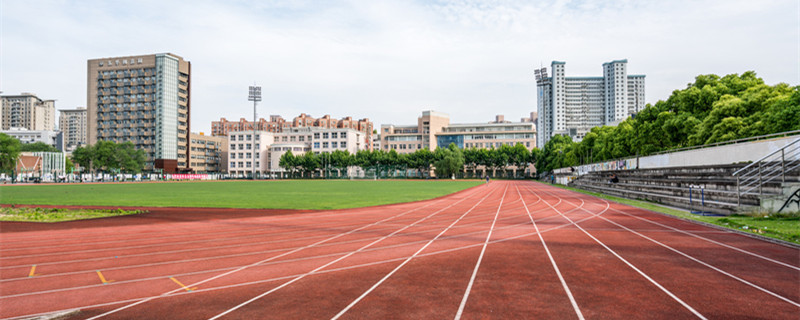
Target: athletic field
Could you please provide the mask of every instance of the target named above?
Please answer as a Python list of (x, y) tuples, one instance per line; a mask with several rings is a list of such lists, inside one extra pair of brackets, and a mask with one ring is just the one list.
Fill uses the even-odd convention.
[(0, 318), (22, 318), (59, 312), (66, 319), (531, 319), (636, 318), (643, 319), (721, 319), (744, 318), (797, 319), (800, 309), (800, 249), (678, 219), (533, 182), (497, 181), (427, 201), (355, 209), (267, 215), (265, 210), (155, 208), (147, 214), (51, 224), (3, 222), (0, 246)]
[(111, 183), (62, 184), (42, 185), (12, 185), (0, 186), (0, 204), (145, 207), (195, 207), (293, 209), (310, 210), (352, 208), (426, 200), (442, 196), (480, 184), (480, 181), (422, 180), (287, 180), (261, 180), (257, 181), (226, 181)]

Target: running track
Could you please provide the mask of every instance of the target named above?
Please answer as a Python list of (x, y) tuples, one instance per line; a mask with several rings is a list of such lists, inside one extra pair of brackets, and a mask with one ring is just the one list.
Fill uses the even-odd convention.
[(748, 318), (797, 319), (800, 314), (800, 250), (680, 220), (537, 183), (496, 181), (441, 198), (415, 203), (347, 210), (264, 215), (195, 209), (177, 213), (152, 212), (144, 215), (49, 225), (3, 223), (0, 250), (0, 318), (18, 318), (74, 310), (69, 319), (311, 319), (373, 319), (396, 318), (434, 319), (603, 318)]

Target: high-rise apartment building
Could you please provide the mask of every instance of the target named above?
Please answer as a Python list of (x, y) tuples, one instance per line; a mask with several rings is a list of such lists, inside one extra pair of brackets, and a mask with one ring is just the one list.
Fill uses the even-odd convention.
[(80, 107), (76, 109), (70, 109), (60, 110), (59, 123), (59, 129), (63, 134), (64, 144), (66, 151), (73, 151), (76, 147), (85, 145), (87, 141), (87, 122), (86, 109)]
[(94, 59), (88, 60), (87, 109), (87, 143), (92, 144), (99, 140), (106, 140), (120, 143), (129, 141), (146, 152), (147, 158), (145, 170), (162, 170), (167, 173), (189, 170), (190, 97), (191, 79), (191, 63), (179, 56), (169, 53)]
[(12, 128), (23, 128), (28, 130), (49, 131), (55, 130), (55, 100), (45, 100), (38, 98), (34, 93), (22, 93), (19, 95), (9, 95), (0, 97), (1, 102), (0, 107), (0, 122), (1, 130), (9, 130)]
[(603, 64), (603, 77), (566, 77), (565, 72), (565, 62), (555, 61), (551, 63), (552, 75), (548, 75), (547, 67), (535, 70), (535, 78), (537, 83), (538, 109), (537, 117), (538, 145), (543, 147), (554, 134), (570, 135), (576, 141), (580, 140), (594, 127), (616, 123), (641, 110), (645, 105), (645, 75), (628, 75), (627, 70), (627, 60), (615, 60)]
[(227, 136), (229, 132), (238, 131), (256, 130), (276, 133), (280, 133), (293, 128), (303, 128), (307, 127), (328, 129), (339, 128), (344, 128), (351, 129), (362, 132), (365, 140), (362, 145), (368, 150), (372, 150), (373, 132), (374, 128), (373, 123), (366, 118), (354, 121), (352, 117), (346, 117), (339, 119), (335, 119), (328, 115), (318, 118), (302, 113), (291, 121), (287, 121), (278, 115), (271, 115), (269, 121), (262, 118), (255, 123), (242, 118), (238, 122), (229, 121), (225, 118), (212, 122), (212, 135), (217, 136)]

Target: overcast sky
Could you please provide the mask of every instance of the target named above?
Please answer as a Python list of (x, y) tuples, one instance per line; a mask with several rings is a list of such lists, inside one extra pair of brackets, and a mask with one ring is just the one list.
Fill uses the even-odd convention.
[(455, 123), (491, 121), (496, 113), (514, 121), (536, 110), (536, 86), (532, 70), (541, 65), (549, 67), (551, 60), (566, 61), (566, 76), (601, 76), (603, 62), (628, 58), (628, 74), (645, 74), (647, 103), (667, 98), (672, 90), (683, 88), (699, 74), (730, 74), (753, 70), (768, 83), (800, 84), (800, 0), (542, 1), (188, 1), (146, 0), (128, 1), (66, 1), (0, 0), (0, 89), (5, 95), (31, 91), (44, 99), (56, 99), (57, 110), (86, 106), (86, 60), (94, 58), (172, 52), (192, 62), (192, 131), (209, 133), (212, 120), (252, 118), (252, 103), (247, 101), (247, 87), (255, 83), (263, 87), (263, 101), (258, 108), (259, 118), (278, 113), (289, 120), (302, 112), (316, 116), (370, 118), (376, 124), (413, 124), (424, 109), (448, 113)]

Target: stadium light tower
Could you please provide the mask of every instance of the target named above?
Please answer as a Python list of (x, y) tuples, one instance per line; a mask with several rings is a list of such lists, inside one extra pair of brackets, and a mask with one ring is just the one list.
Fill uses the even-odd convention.
[(257, 118), (256, 109), (257, 102), (259, 102), (262, 100), (261, 95), (261, 86), (249, 86), (249, 95), (248, 100), (253, 101), (254, 105), (253, 132), (253, 139), (252, 144), (253, 148), (251, 154), (253, 155), (252, 160), (252, 173), (251, 179), (255, 180), (256, 155), (257, 151), (255, 147), (256, 145), (256, 116)]

